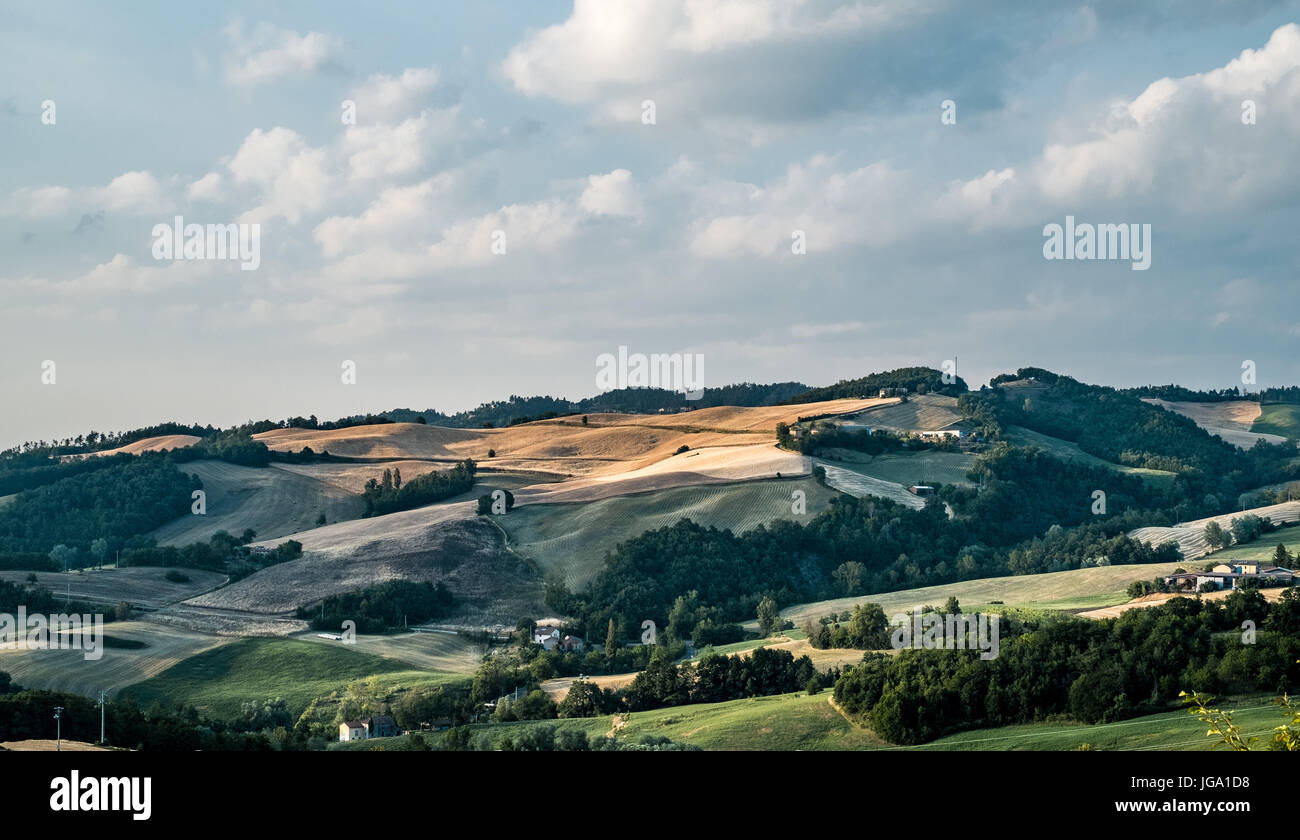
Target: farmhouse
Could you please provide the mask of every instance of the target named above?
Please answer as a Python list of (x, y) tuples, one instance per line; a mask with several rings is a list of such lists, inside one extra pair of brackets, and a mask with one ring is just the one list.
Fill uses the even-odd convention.
[(913, 485), (906, 488), (913, 494), (919, 496), (930, 496), (935, 494), (935, 489), (933, 486), (923, 485)]
[(535, 628), (533, 636), (534, 643), (542, 645), (547, 652), (557, 649), (565, 651), (572, 651), (581, 652), (584, 647), (584, 640), (580, 637), (564, 634), (559, 627), (542, 625)]
[(1173, 574), (1164, 578), (1166, 584), (1190, 591), (1199, 591), (1206, 588), (1229, 589), (1239, 588), (1244, 582), (1254, 580), (1265, 586), (1272, 585), (1290, 586), (1294, 583), (1295, 571), (1277, 566), (1262, 567), (1253, 563), (1219, 564), (1208, 571)]
[(393, 717), (386, 715), (377, 715), (367, 719), (346, 721), (339, 726), (339, 741), (351, 741), (364, 740), (371, 738), (396, 736), (402, 734)]

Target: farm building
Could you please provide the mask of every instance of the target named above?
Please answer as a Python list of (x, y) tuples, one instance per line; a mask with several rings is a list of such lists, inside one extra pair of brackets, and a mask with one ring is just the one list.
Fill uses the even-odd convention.
[(935, 488), (927, 485), (913, 485), (906, 488), (913, 494), (919, 496), (930, 496), (935, 494)]
[(1199, 591), (1206, 588), (1219, 589), (1238, 588), (1242, 583), (1252, 580), (1258, 581), (1262, 585), (1274, 585), (1289, 586), (1294, 583), (1295, 574), (1293, 570), (1275, 566), (1262, 567), (1257, 564), (1218, 564), (1208, 571), (1175, 574), (1163, 578), (1166, 584), (1190, 591)]
[(386, 715), (377, 715), (367, 719), (346, 721), (339, 726), (339, 741), (351, 741), (364, 740), (375, 737), (390, 737), (400, 735), (400, 730), (393, 717)]
[(368, 737), (368, 725), (366, 721), (358, 720), (351, 720), (340, 724), (339, 729), (340, 732), (339, 737), (339, 741), (350, 741), (363, 740)]
[(582, 652), (584, 646), (584, 640), (580, 637), (563, 634), (560, 628), (551, 626), (539, 626), (534, 630), (533, 639), (534, 643), (542, 645), (548, 652), (557, 649), (568, 651)]

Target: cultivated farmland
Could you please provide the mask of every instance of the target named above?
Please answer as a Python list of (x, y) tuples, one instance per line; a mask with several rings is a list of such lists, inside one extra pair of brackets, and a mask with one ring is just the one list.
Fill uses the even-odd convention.
[(1224, 441), (1248, 450), (1260, 438), (1272, 443), (1280, 442), (1284, 438), (1276, 434), (1261, 433), (1253, 428), (1261, 413), (1260, 403), (1248, 400), (1213, 402), (1194, 402), (1168, 401), (1145, 397), (1143, 401), (1190, 418), (1209, 433), (1221, 437)]
[(1300, 521), (1300, 501), (1292, 501), (1177, 524), (1167, 527), (1152, 526), (1136, 529), (1128, 534), (1131, 538), (1155, 545), (1170, 541), (1177, 542), (1184, 560), (1191, 561), (1210, 553), (1210, 547), (1204, 537), (1204, 527), (1213, 520), (1225, 531), (1229, 530), (1232, 519), (1249, 514), (1253, 514), (1277, 524)]

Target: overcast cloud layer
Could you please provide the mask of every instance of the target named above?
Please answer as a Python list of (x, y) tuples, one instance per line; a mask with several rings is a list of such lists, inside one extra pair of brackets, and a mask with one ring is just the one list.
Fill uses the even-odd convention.
[[(1029, 364), (1105, 384), (1237, 385), (1243, 360), (1255, 361), (1260, 385), (1300, 383), (1296, 232), (1300, 174), (1300, 3), (1043, 4), (814, 0), (581, 0), (569, 3), (488, 2), (435, 13), (418, 3), (365, 12), (300, 6), (209, 11), (163, 5), (67, 12), (11, 10), (0, 38), (0, 239), (6, 259), (0, 267), (0, 445), (177, 420), (218, 424), (313, 413), (325, 418), (402, 406), (454, 411), (513, 394), (592, 395), (601, 352), (703, 352), (707, 384), (800, 380), (816, 385), (892, 367), (954, 360), (969, 383)], [(1151, 268), (1134, 272), (1127, 261), (1045, 261), (1043, 228), (1071, 216), (1082, 222), (1151, 224)], [(260, 266), (247, 272), (233, 262), (154, 259), (152, 229), (180, 215), (190, 224), (260, 224)], [(356, 385), (340, 383), (342, 361), (356, 362)], [(41, 384), (43, 361), (57, 363), (57, 384)], [(791, 253), (794, 231), (806, 236), (806, 254)], [(955, 124), (941, 121), (945, 99), (955, 104)]]

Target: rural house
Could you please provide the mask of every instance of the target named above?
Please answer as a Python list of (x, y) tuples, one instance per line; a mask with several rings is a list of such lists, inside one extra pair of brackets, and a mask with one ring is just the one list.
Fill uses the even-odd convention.
[(564, 634), (558, 627), (542, 625), (535, 628), (533, 636), (534, 643), (542, 645), (546, 651), (550, 651), (558, 649), (565, 651), (572, 651), (581, 652), (584, 647), (584, 640), (580, 637)]
[(367, 719), (346, 721), (339, 726), (339, 741), (355, 741), (378, 737), (390, 737), (400, 735), (401, 731), (392, 717), (387, 715), (377, 715)]
[(1262, 567), (1253, 563), (1241, 563), (1239, 564), (1218, 564), (1208, 571), (1183, 573), (1171, 575), (1164, 578), (1166, 584), (1190, 591), (1199, 591), (1206, 588), (1229, 589), (1238, 588), (1244, 581), (1255, 580), (1262, 585), (1274, 585), (1289, 586), (1294, 583), (1295, 574), (1293, 570), (1275, 566)]
[(350, 741), (363, 740), (368, 737), (368, 727), (366, 721), (356, 720), (351, 720), (340, 724), (339, 729), (339, 741)]

